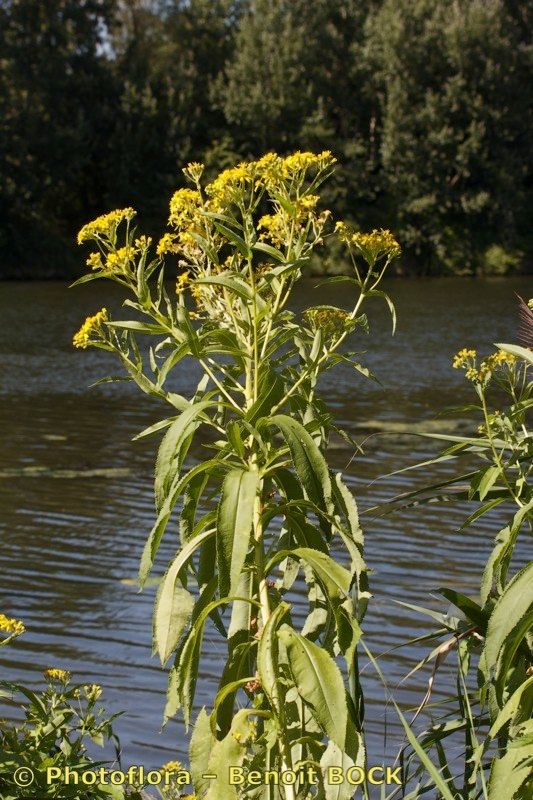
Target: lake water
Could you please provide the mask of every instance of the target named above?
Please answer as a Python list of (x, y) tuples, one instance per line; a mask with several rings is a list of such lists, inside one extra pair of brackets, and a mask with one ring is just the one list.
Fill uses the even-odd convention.
[[(122, 742), (124, 763), (154, 767), (187, 754), (183, 723), (174, 720), (160, 733), (167, 675), (151, 655), (151, 618), (153, 590), (139, 594), (130, 581), (135, 578), (142, 546), (155, 517), (151, 481), (156, 440), (130, 441), (135, 434), (169, 411), (124, 383), (87, 389), (95, 379), (119, 371), (112, 357), (99, 350), (74, 351), (70, 338), (86, 315), (105, 305), (117, 310), (121, 300), (114, 287), (103, 283), (70, 290), (62, 283), (0, 284), (0, 429), (3, 437), (0, 455), (0, 611), (24, 620), (28, 632), (11, 647), (1, 650), (0, 677), (41, 687), (41, 670), (52, 665), (73, 671), (76, 680), (101, 683), (109, 712), (125, 711), (115, 726)], [(331, 464), (344, 472), (363, 509), (435, 477), (435, 469), (373, 480), (436, 452), (432, 442), (419, 436), (384, 435), (381, 431), (412, 426), (462, 429), (460, 419), (436, 417), (440, 409), (472, 399), (468, 384), (451, 365), (451, 356), (464, 345), (488, 352), (494, 342), (513, 341), (517, 325), (515, 291), (527, 298), (533, 294), (530, 279), (390, 281), (388, 287), (398, 309), (398, 331), (393, 339), (385, 309), (374, 300), (368, 306), (372, 335), (357, 342), (381, 386), (341, 367), (327, 375), (322, 391), (343, 427), (365, 443), (366, 456), (353, 459), (350, 447), (336, 444), (331, 452)], [(363, 514), (366, 537), (366, 558), (373, 571), (373, 598), (364, 627), (367, 643), (376, 655), (426, 631), (422, 617), (394, 603), (398, 600), (445, 609), (434, 590), (445, 584), (473, 594), (479, 582), (481, 564), (503, 517), (497, 513), (463, 532), (457, 530), (471, 509), (467, 506), (420, 506), (382, 519)], [(374, 760), (391, 759), (397, 751), (397, 724), (371, 668), (364, 669), (370, 747)], [(196, 706), (210, 705), (221, 671), (223, 643), (213, 635), (207, 638)], [(383, 668), (393, 689), (426, 650), (420, 645), (400, 648), (383, 659)], [(343, 305), (347, 291), (344, 284), (316, 290), (317, 280), (303, 280), (296, 305), (332, 302)], [(416, 706), (424, 695), (428, 674), (427, 669), (400, 686), (395, 694), (407, 705)], [(185, 395), (197, 376), (187, 368), (176, 376), (176, 388)], [(447, 692), (446, 666), (434, 692), (437, 699)], [(170, 533), (159, 564), (176, 549)], [(454, 471), (450, 464), (439, 467), (439, 475)], [(191, 456), (201, 458), (200, 447)]]

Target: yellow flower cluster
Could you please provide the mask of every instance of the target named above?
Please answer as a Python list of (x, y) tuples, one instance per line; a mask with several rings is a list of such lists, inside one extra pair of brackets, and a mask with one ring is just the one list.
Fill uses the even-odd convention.
[(469, 361), (476, 358), (477, 353), (476, 350), (472, 349), (463, 348), (454, 356), (452, 364), (453, 364), (453, 368), (461, 368), (469, 364)]
[(178, 761), (169, 761), (161, 767), (161, 772), (172, 773), (182, 771), (183, 767), (182, 763)]
[(455, 355), (452, 363), (454, 368), (465, 368), (465, 377), (475, 383), (484, 383), (491, 375), (496, 370), (502, 366), (512, 367), (516, 362), (515, 356), (502, 350), (499, 350), (489, 356), (481, 362), (478, 369), (476, 362), (477, 355), (476, 350), (464, 348)]
[(283, 159), (282, 173), (284, 177), (291, 178), (295, 175), (306, 171), (312, 168), (322, 170), (336, 163), (337, 159), (332, 155), (330, 151), (324, 151), (319, 154), (315, 154), (311, 152), (305, 152), (297, 151)]
[(196, 222), (198, 217), (198, 212), (202, 204), (201, 196), (197, 190), (185, 188), (176, 191), (172, 197), (170, 203), (170, 209), (169, 224), (178, 228), (187, 226), (192, 222)]
[(71, 672), (57, 668), (49, 668), (44, 671), (43, 674), (46, 679), (52, 681), (57, 681), (65, 684), (69, 681), (71, 677)]
[(283, 159), (275, 153), (271, 152), (261, 157), (258, 161), (255, 162), (255, 173), (260, 184), (270, 185), (283, 179)]
[(167, 253), (172, 252), (178, 252), (178, 248), (175, 243), (175, 236), (167, 232), (163, 235), (159, 241), (156, 249), (157, 255), (161, 256)]
[(260, 218), (257, 225), (258, 229), (264, 231), (260, 235), (260, 239), (268, 239), (275, 244), (280, 244), (285, 240), (286, 232), (286, 225), (284, 217), (281, 213), (270, 215), (265, 215)]
[(144, 235), (139, 236), (141, 237), (136, 238), (134, 244), (136, 252), (147, 250), (151, 246), (152, 242), (152, 237)]
[(331, 336), (342, 333), (346, 328), (349, 316), (347, 312), (337, 308), (328, 306), (319, 306), (307, 309), (304, 313), (304, 315), (313, 330), (321, 330), (324, 336)]
[[(291, 180), (297, 177), (301, 177), (310, 169), (323, 170), (337, 162), (329, 150), (318, 154), (298, 151), (284, 158), (274, 153), (268, 153), (256, 161), (242, 162), (235, 167), (225, 170), (210, 184), (206, 188), (207, 194), (223, 206), (233, 201), (244, 188), (254, 184), (271, 186), (284, 180)], [(309, 200), (309, 208), (314, 206), (313, 200)]]
[(25, 628), (24, 623), (14, 618), (9, 618), (4, 614), (0, 612), (0, 631), (12, 635), (18, 636), (25, 632)]
[(110, 251), (107, 257), (105, 266), (109, 271), (116, 272), (123, 272), (127, 270), (135, 254), (138, 252), (137, 249), (131, 246), (126, 246)]
[(103, 308), (93, 316), (87, 317), (85, 321), (77, 333), (73, 336), (73, 343), (74, 347), (85, 349), (91, 342), (91, 335), (94, 333), (101, 333), (103, 324), (109, 319), (107, 309)]
[(128, 208), (115, 210), (100, 216), (83, 226), (79, 232), (77, 238), (78, 244), (94, 239), (103, 238), (108, 238), (114, 234), (119, 224), (125, 220), (130, 220), (137, 214), (133, 208), (129, 207)]
[(228, 169), (220, 173), (214, 181), (206, 186), (206, 192), (215, 202), (221, 206), (227, 205), (233, 201), (246, 185), (252, 182), (254, 175), (254, 162), (242, 162), (236, 166)]
[(183, 174), (190, 180), (194, 183), (198, 183), (199, 182), (204, 170), (204, 165), (198, 162), (191, 162), (182, 169)]
[(505, 365), (509, 366), (513, 366), (516, 362), (516, 356), (501, 349), (487, 357), (484, 363), (486, 363), (490, 370), (493, 370), (499, 366)]
[(95, 702), (99, 699), (102, 694), (102, 687), (97, 684), (87, 684), (82, 687), (86, 696), (89, 701)]
[(353, 232), (345, 222), (340, 221), (336, 223), (335, 230), (341, 240), (347, 244), (356, 246), (361, 252), (368, 263), (372, 266), (380, 257), (386, 257), (390, 259), (398, 256), (401, 252), (401, 248), (398, 242), (390, 231), (386, 229), (374, 229), (371, 233)]
[(300, 198), (296, 202), (297, 211), (302, 215), (304, 215), (315, 209), (316, 206), (319, 200), (320, 199), (318, 195), (305, 195)]
[(103, 269), (104, 265), (102, 259), (101, 253), (97, 252), (92, 252), (86, 260), (87, 266), (94, 270)]
[(183, 294), (189, 283), (189, 275), (190, 275), (189, 271), (185, 271), (178, 276), (176, 283), (176, 293), (179, 297), (179, 295)]

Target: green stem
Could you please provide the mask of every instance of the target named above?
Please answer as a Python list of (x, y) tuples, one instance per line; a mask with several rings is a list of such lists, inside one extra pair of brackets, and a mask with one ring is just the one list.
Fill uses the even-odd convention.
[(494, 443), (488, 416), (488, 412), (485, 395), (482, 387), (480, 386), (479, 391), (485, 422), (485, 426), (487, 433), (487, 437), (489, 441), (494, 461), (498, 467), (504, 483), (510, 494), (520, 508), (524, 505), (513, 489), (507, 477), (503, 463)]
[[(299, 378), (287, 392), (283, 398), (273, 407), (270, 413), (273, 415), (278, 411), (307, 379), (313, 375), (318, 373), (320, 367), (342, 343), (348, 335), (346, 331), (339, 336), (339, 337), (322, 355), (311, 368), (303, 371)], [(358, 312), (365, 297), (365, 285), (363, 284), (362, 290), (357, 302), (349, 317), (350, 319), (354, 319)]]

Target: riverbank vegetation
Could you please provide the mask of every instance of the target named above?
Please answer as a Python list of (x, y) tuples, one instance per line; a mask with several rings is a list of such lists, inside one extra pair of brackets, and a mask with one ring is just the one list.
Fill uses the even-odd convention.
[[(531, 13), (529, 4), (518, 0), (318, 0), (314, 2), (271, 0), (83, 0), (53, 0), (44, 4), (33, 0), (4, 0), (0, 8), (0, 276), (30, 278), (74, 275), (73, 235), (84, 220), (133, 202), (146, 231), (159, 238), (168, 200), (180, 177), (178, 164), (202, 160), (210, 181), (221, 166), (254, 159), (266, 151), (332, 150), (340, 167), (325, 190), (327, 205), (359, 231), (391, 226), (402, 241), (403, 255), (396, 263), (401, 271), (417, 274), (501, 274), (524, 267), (530, 254), (531, 178)], [(324, 263), (328, 270), (348, 269), (341, 247)]]
[[(533, 561), (524, 561), (525, 545), (533, 530), (532, 437), (528, 422), (533, 401), (531, 370), (533, 363), (533, 300), (528, 307), (522, 302), (523, 336), (529, 347), (504, 343), (482, 360), (473, 349), (464, 348), (454, 358), (452, 367), (465, 370), (465, 378), (473, 384), (473, 403), (454, 410), (472, 419), (472, 432), (467, 436), (428, 435), (448, 442), (448, 446), (437, 460), (457, 461), (456, 475), (439, 485), (429, 486), (391, 502), (400, 506), (416, 502), (455, 502), (466, 499), (476, 504), (461, 528), (484, 524), (486, 515), (498, 506), (507, 509), (508, 521), (495, 537), (485, 563), (480, 565), (478, 594), (465, 596), (461, 586), (441, 587), (438, 591), (446, 603), (441, 612), (427, 608), (427, 615), (434, 629), (425, 636), (432, 649), (410, 674), (431, 663), (432, 667), (428, 690), (409, 726), (403, 721), (411, 741), (404, 752), (405, 780), (409, 784), (420, 781), (421, 788), (437, 786), (439, 798), (470, 800), (526, 800), (532, 794), (533, 717)], [(439, 703), (431, 699), (444, 660), (456, 660), (455, 695)], [(428, 727), (416, 727), (415, 719), (427, 713)]]

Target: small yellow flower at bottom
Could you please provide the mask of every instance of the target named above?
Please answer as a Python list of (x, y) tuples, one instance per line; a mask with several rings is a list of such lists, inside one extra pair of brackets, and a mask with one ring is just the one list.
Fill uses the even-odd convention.
[(11, 635), (20, 635), (25, 632), (26, 629), (24, 623), (14, 618), (9, 618), (4, 614), (0, 612), (0, 631), (7, 633)]
[(170, 761), (161, 766), (161, 772), (165, 772), (169, 773), (182, 771), (183, 767), (182, 763), (178, 761)]
[(107, 309), (103, 308), (93, 316), (87, 317), (85, 321), (77, 333), (73, 336), (73, 343), (74, 347), (85, 349), (92, 343), (91, 334), (96, 333), (101, 333), (103, 324), (109, 319)]
[(44, 670), (43, 674), (46, 679), (52, 681), (56, 681), (60, 682), (64, 684), (68, 683), (71, 677), (71, 672), (57, 668), (50, 668), (45, 670)]

